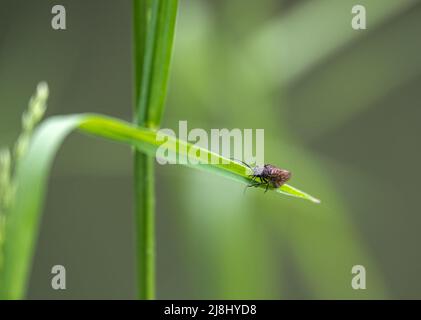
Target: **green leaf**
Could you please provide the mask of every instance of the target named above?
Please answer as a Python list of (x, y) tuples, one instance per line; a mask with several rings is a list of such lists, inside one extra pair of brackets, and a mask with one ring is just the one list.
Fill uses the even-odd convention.
[[(187, 156), (190, 160), (200, 162), (197, 164), (186, 163), (186, 165), (193, 168), (212, 172), (248, 185), (251, 181), (250, 176), (251, 172), (248, 167), (234, 160), (226, 158), (209, 150), (197, 146), (170, 136), (166, 136), (168, 149), (180, 158), (186, 160)], [(162, 145), (162, 141), (158, 141), (157, 136), (157, 132), (146, 128), (138, 128), (126, 122), (103, 116), (95, 115), (90, 115), (79, 125), (83, 131), (132, 145), (151, 156), (155, 156), (156, 150)], [(304, 199), (317, 203), (321, 201), (312, 196), (285, 183), (284, 185), (274, 191), (287, 195)], [(215, 164), (208, 162), (211, 158), (216, 159)]]
[[(41, 216), (42, 203), (46, 190), (46, 184), (50, 168), (56, 152), (67, 135), (72, 131), (77, 129), (90, 134), (129, 145), (150, 156), (155, 156), (156, 150), (161, 146), (162, 142), (157, 140), (157, 132), (146, 128), (139, 128), (127, 122), (104, 116), (92, 114), (83, 114), (79, 115), (59, 116), (49, 118), (36, 129), (28, 150), (19, 163), (17, 170), (17, 179), (18, 187), (14, 204), (7, 217), (6, 224), (6, 238), (4, 246), (4, 263), (3, 268), (0, 272), (0, 298), (18, 299), (24, 296), (39, 225)], [(197, 160), (199, 164), (187, 164), (192, 168), (208, 171), (246, 184), (250, 183), (250, 169), (244, 165), (223, 157), (210, 151), (172, 137), (168, 137), (169, 145), (178, 157), (184, 157), (189, 155), (190, 159)], [(319, 202), (317, 199), (288, 185), (284, 185), (275, 191), (287, 195), (301, 198), (315, 202)], [(219, 164), (204, 164), (203, 160), (212, 156), (219, 160)]]
[(133, 0), (134, 24), (134, 46), (135, 68), (136, 123), (142, 126), (156, 128), (160, 125), (165, 103), (173, 43), (178, 1), (174, 0), (169, 1), (165, 0), (145, 1), (147, 0)]

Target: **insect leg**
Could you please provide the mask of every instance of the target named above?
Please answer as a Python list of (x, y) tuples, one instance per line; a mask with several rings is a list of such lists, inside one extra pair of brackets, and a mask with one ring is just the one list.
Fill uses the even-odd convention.
[(261, 184), (265, 184), (263, 182), (259, 182), (255, 181), (255, 182), (248, 185), (247, 187), (257, 187), (263, 185)]
[(259, 177), (255, 175), (251, 175), (250, 177), (252, 178), (252, 182), (256, 182), (256, 179)]
[(255, 181), (255, 182), (250, 184), (246, 186), (243, 192), (244, 195), (246, 191), (249, 187), (257, 187), (263, 184), (263, 183)]

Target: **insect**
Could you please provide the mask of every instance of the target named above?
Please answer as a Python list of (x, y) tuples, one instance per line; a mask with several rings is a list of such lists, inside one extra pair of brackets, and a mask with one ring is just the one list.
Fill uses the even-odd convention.
[(250, 176), (253, 182), (246, 187), (258, 187), (264, 185), (266, 185), (265, 193), (270, 187), (274, 188), (278, 188), (288, 181), (291, 177), (291, 173), (287, 170), (279, 168), (270, 164), (266, 164), (262, 167), (259, 166), (253, 167), (242, 161), (241, 162), (249, 168), (253, 172)]

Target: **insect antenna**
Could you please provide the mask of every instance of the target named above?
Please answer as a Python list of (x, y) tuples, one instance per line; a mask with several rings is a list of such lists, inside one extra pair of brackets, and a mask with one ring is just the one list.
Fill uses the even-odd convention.
[(244, 161), (233, 158), (230, 158), (230, 160), (233, 160), (241, 163), (248, 167), (249, 169), (253, 171), (253, 169), (250, 165), (245, 162)]
[[(252, 183), (248, 185), (244, 188), (243, 194), (244, 196), (246, 192), (249, 187), (257, 187), (263, 184), (258, 182), (257, 183), (254, 179), (254, 175), (253, 177), (253, 183)], [(233, 158), (230, 158), (230, 160), (235, 160), (233, 161), (239, 162), (243, 164), (249, 168), (253, 173), (254, 171), (254, 170), (250, 165), (245, 162), (244, 161)]]

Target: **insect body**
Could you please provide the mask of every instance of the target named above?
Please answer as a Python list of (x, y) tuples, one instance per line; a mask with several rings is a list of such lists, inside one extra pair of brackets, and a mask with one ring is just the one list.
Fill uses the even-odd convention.
[[(247, 187), (257, 187), (262, 185), (266, 185), (265, 193), (269, 187), (278, 188), (288, 181), (291, 177), (291, 173), (284, 169), (279, 168), (269, 164), (265, 164), (263, 167), (259, 167), (249, 168), (253, 171), (252, 178), (252, 183)], [(259, 181), (256, 180), (259, 179)]]
[(266, 164), (262, 167), (259, 166), (253, 167), (242, 161), (239, 161), (248, 167), (252, 172), (250, 176), (252, 179), (252, 183), (246, 187), (258, 187), (263, 185), (267, 186), (265, 191), (266, 193), (269, 187), (275, 188), (279, 188), (288, 181), (291, 177), (291, 173), (287, 170), (279, 168), (270, 164)]

